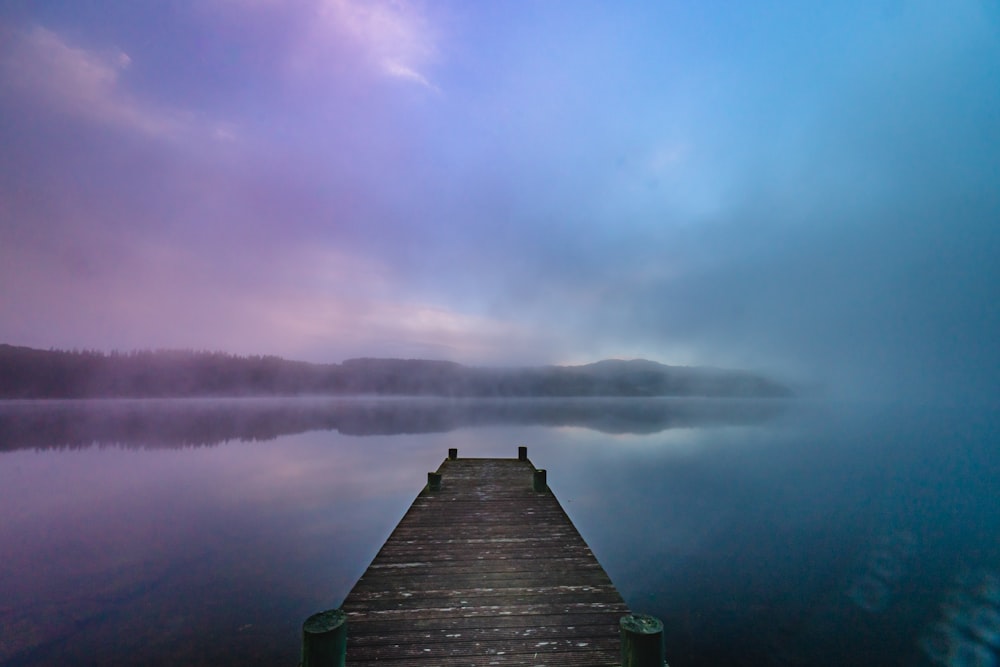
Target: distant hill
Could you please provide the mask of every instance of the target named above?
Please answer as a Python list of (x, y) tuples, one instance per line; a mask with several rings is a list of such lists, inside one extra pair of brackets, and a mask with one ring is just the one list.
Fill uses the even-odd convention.
[(446, 361), (372, 358), (351, 359), (339, 364), (313, 364), (266, 356), (238, 356), (215, 352), (177, 351), (143, 351), (105, 354), (100, 352), (44, 350), (0, 344), (0, 398), (178, 397), (292, 395), (311, 394), (482, 397), (643, 397), (666, 396), (740, 397), (780, 397), (792, 395), (790, 389), (775, 381), (750, 372), (697, 367), (669, 366), (646, 360), (606, 360), (586, 365), (509, 368), (472, 367)]

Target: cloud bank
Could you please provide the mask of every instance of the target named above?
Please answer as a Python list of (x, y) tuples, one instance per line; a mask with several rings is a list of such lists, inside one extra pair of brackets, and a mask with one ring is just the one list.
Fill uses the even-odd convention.
[(0, 340), (43, 347), (187, 347), (274, 354), (319, 361), (364, 355), (442, 358), (482, 364), (581, 362), (611, 355), (751, 368), (848, 395), (918, 398), (1000, 396), (998, 287), (1000, 135), (1000, 10), (985, 2), (850, 3), (811, 8), (766, 4), (731, 9), (644, 2), (614, 11), (600, 3), (517, 3), (501, 8), (463, 3), (218, 0), (163, 9), (98, 4), (77, 10), (28, 4), (0, 13), (0, 175)]

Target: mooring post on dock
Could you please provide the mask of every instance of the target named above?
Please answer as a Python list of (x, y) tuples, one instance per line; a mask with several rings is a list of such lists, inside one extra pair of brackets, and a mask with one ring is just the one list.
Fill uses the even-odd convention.
[(347, 629), (347, 614), (338, 608), (317, 613), (309, 617), (303, 624), (302, 667), (345, 667), (346, 663)]
[(518, 446), (518, 461), (527, 461), (527, 446)]
[(631, 614), (620, 618), (621, 647), (622, 667), (663, 667), (665, 663), (665, 655), (663, 639), (663, 623), (655, 617), (642, 614)]
[(533, 476), (533, 490), (536, 492), (543, 492), (547, 490), (547, 473), (545, 469), (535, 469)]
[(449, 448), (448, 451), (448, 459), (451, 460), (456, 460), (458, 457), (458, 452), (457, 448)]
[(427, 491), (440, 491), (441, 487), (442, 474), (438, 472), (428, 472), (427, 477)]

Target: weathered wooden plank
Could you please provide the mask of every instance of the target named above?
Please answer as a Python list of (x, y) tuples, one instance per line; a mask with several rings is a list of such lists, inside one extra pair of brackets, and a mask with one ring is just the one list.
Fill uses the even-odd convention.
[[(498, 632), (505, 628), (530, 628), (563, 627), (570, 631), (575, 628), (606, 624), (607, 620), (607, 612), (601, 611), (593, 614), (578, 613), (570, 617), (573, 622), (567, 625), (567, 615), (538, 613), (530, 614), (449, 618), (446, 624), (456, 629), (474, 630), (478, 628), (483, 628)], [(394, 620), (382, 620), (373, 617), (355, 616), (350, 621), (356, 625), (360, 623), (366, 624), (366, 634), (388, 633), (400, 630)], [(407, 624), (406, 630), (415, 632), (439, 629), (443, 626), (441, 618), (415, 618)]]
[(620, 662), (618, 619), (629, 610), (552, 493), (532, 490), (534, 467), (527, 459), (446, 459), (437, 471), (441, 476), (440, 490), (422, 491), (342, 605), (348, 616), (348, 664), (450, 665), (616, 665)]
[(372, 628), (366, 628), (366, 633), (355, 642), (358, 647), (385, 644), (400, 644), (446, 642), (457, 639), (479, 642), (487, 640), (505, 641), (518, 639), (529, 638), (540, 641), (561, 639), (590, 640), (595, 633), (602, 634), (616, 631), (616, 626), (600, 625), (577, 625), (571, 626), (557, 625), (501, 626), (493, 624), (486, 627), (433, 627), (422, 629), (411, 628), (401, 633), (395, 626), (386, 626), (384, 633), (375, 632)]
[(357, 616), (379, 617), (384, 619), (393, 618), (399, 619), (438, 618), (450, 619), (455, 617), (500, 616), (510, 616), (547, 615), (560, 614), (568, 624), (572, 624), (574, 615), (583, 614), (604, 613), (619, 606), (603, 602), (579, 603), (561, 603), (516, 604), (510, 601), (503, 605), (481, 606), (455, 606), (425, 607), (417, 611), (393, 606), (376, 606), (354, 609), (348, 613), (350, 623)]
[[(527, 587), (536, 583), (529, 572), (501, 572), (471, 573), (448, 575), (429, 575), (416, 579), (401, 576), (391, 577), (383, 577), (378, 580), (367, 580), (358, 584), (355, 588), (355, 595), (370, 592), (395, 592), (400, 594), (411, 593), (429, 593), (447, 590), (474, 590), (488, 593), (498, 589)], [(607, 582), (601, 570), (591, 569), (582, 569), (578, 571), (566, 571), (552, 572), (547, 582), (551, 586), (605, 586)]]
[(403, 656), (396, 658), (386, 656), (373, 661), (352, 662), (349, 658), (347, 664), (364, 664), (364, 662), (374, 662), (392, 667), (426, 667), (431, 664), (437, 667), (620, 667), (621, 663), (619, 652), (612, 654), (607, 651), (584, 650), (579, 652), (564, 651), (556, 654), (538, 653), (528, 653), (490, 654), (466, 656), (443, 656), (431, 659), (423, 656)]
[(604, 638), (598, 641), (587, 638), (566, 639), (562, 638), (541, 638), (531, 637), (526, 641), (521, 637), (512, 639), (487, 638), (482, 641), (464, 641), (459, 638), (441, 642), (416, 641), (412, 643), (402, 642), (390, 645), (360, 646), (355, 648), (354, 654), (363, 656), (370, 660), (379, 660), (404, 657), (420, 657), (430, 660), (444, 657), (528, 654), (533, 656), (557, 654), (563, 652), (602, 651), (613, 652), (619, 649), (619, 639), (611, 640)]
[(512, 602), (516, 604), (547, 603), (557, 603), (565, 599), (577, 602), (603, 602), (616, 591), (609, 585), (600, 587), (584, 586), (529, 587), (491, 589), (476, 588), (442, 591), (423, 591), (418, 594), (404, 592), (371, 590), (359, 592), (353, 597), (359, 609), (376, 606), (393, 606), (397, 608), (421, 609), (427, 607), (461, 607), (474, 606), (478, 607), (501, 606)]

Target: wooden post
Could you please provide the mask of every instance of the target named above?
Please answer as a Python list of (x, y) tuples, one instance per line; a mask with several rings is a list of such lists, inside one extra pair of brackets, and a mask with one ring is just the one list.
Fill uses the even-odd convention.
[(662, 622), (654, 617), (641, 614), (624, 615), (620, 620), (621, 647), (622, 667), (663, 667), (665, 663)]
[(533, 477), (533, 490), (536, 492), (543, 492), (547, 490), (547, 474), (545, 469), (535, 469)]
[(346, 613), (339, 609), (320, 612), (309, 617), (303, 624), (302, 667), (345, 667), (346, 663), (347, 628)]
[(518, 461), (527, 461), (527, 446), (518, 446)]
[(441, 485), (442, 474), (437, 472), (428, 472), (427, 477), (428, 478), (427, 485), (427, 491), (440, 491)]
[(449, 448), (448, 453), (448, 458), (451, 460), (456, 460), (458, 455), (458, 451), (457, 448)]

